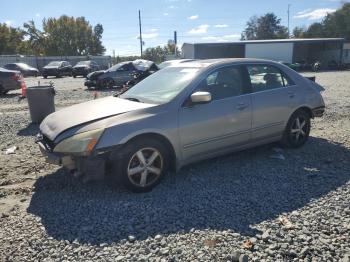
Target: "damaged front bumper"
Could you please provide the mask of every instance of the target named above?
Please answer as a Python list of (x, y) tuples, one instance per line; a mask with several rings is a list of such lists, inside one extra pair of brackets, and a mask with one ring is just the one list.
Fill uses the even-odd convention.
[(65, 168), (71, 169), (71, 170), (76, 168), (76, 165), (74, 160), (72, 156), (63, 155), (58, 153), (54, 153), (49, 150), (42, 141), (37, 141), (37, 143), (42, 154), (45, 158), (46, 162), (52, 164), (67, 167)]
[(76, 171), (84, 176), (86, 180), (100, 180), (104, 178), (106, 170), (107, 161), (109, 156), (109, 152), (100, 152), (96, 155), (82, 156), (66, 155), (59, 153), (53, 152), (45, 142), (44, 140), (38, 140), (37, 138), (36, 142), (39, 146), (40, 150), (46, 161), (48, 163), (64, 167), (70, 171)]

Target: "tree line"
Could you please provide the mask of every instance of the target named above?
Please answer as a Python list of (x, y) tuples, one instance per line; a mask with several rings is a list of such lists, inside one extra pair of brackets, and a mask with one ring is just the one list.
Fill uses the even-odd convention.
[[(344, 3), (341, 8), (332, 13), (327, 14), (325, 18), (320, 22), (314, 23), (307, 27), (294, 27), (291, 37), (294, 38), (319, 38), (323, 37), (330, 38), (337, 37), (344, 38), (348, 41), (350, 41), (350, 3)], [(278, 39), (289, 38), (288, 28), (282, 25), (281, 24), (281, 19), (277, 17), (274, 13), (268, 13), (259, 17), (255, 16), (251, 17), (247, 23), (245, 28), (241, 35), (241, 40), (255, 40)]]
[(102, 55), (106, 50), (102, 43), (103, 26), (101, 24), (97, 24), (93, 27), (84, 17), (78, 17), (76, 18), (63, 15), (58, 18), (50, 18), (42, 20), (42, 30), (39, 30), (33, 20), (23, 24), (23, 28), (16, 28), (0, 23), (0, 55), (26, 54), (24, 55), (65, 56), (92, 55)]

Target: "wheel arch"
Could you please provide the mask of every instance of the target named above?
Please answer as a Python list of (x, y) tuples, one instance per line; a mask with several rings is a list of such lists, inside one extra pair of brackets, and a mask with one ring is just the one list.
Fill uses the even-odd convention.
[(311, 108), (307, 106), (302, 106), (298, 108), (293, 112), (293, 114), (298, 111), (303, 111), (307, 113), (308, 114), (310, 118), (314, 118)]
[(169, 154), (169, 162), (170, 160), (169, 166), (172, 171), (176, 170), (177, 163), (177, 159), (174, 147), (173, 145), (167, 137), (161, 134), (154, 132), (147, 132), (149, 133), (144, 133), (136, 135), (129, 139), (124, 143), (124, 146), (128, 144), (133, 142), (133, 141), (141, 139), (152, 138), (159, 141), (163, 144), (165, 145), (168, 150)]

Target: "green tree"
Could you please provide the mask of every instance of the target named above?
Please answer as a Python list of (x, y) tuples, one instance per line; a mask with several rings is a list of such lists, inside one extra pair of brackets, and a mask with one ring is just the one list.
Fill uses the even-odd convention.
[(43, 32), (37, 29), (33, 21), (24, 24), (25, 33), (29, 38), (29, 45), (35, 54), (52, 55), (59, 55), (63, 56), (67, 55), (102, 55), (106, 50), (102, 43), (103, 26), (99, 23), (93, 28), (87, 20), (83, 17), (79, 17), (75, 18), (64, 15), (58, 18), (49, 18), (43, 20)]
[(245, 30), (241, 33), (241, 40), (254, 40), (275, 39), (280, 39), (288, 37), (288, 29), (284, 26), (281, 25), (281, 19), (277, 17), (274, 13), (268, 13), (259, 17), (255, 16), (251, 17), (247, 23)]
[(12, 54), (19, 54), (25, 51), (26, 51), (27, 46), (25, 42), (24, 41), (24, 33), (21, 29), (11, 27), (4, 23), (0, 23), (0, 53), (1, 55)]
[(350, 39), (350, 3), (344, 3), (342, 7), (335, 12), (328, 14), (321, 22), (317, 22), (312, 24), (307, 28), (302, 30), (301, 31), (299, 27), (294, 29), (294, 37), (299, 38), (306, 38), (329, 37), (338, 37), (345, 38), (348, 42)]

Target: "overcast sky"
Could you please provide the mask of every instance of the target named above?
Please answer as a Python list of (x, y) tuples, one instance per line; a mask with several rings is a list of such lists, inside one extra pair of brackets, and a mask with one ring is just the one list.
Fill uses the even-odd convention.
[(288, 4), (291, 4), (290, 13), (290, 19), (291, 30), (296, 26), (303, 26), (322, 19), (328, 12), (332, 12), (341, 6), (342, 1), (334, 0), (252, 0), (248, 1), (236, 0), (149, 0), (145, 1), (137, 0), (130, 1), (124, 0), (101, 0), (97, 1), (85, 0), (70, 0), (50, 1), (28, 0), (24, 1), (18, 0), (0, 0), (0, 21), (16, 27), (22, 26), (24, 22), (33, 19), (39, 27), (43, 18), (48, 17), (58, 17), (63, 14), (71, 16), (85, 16), (93, 25), (100, 23), (104, 26), (103, 43), (107, 49), (107, 54), (112, 54), (113, 49), (117, 55), (126, 55), (139, 54), (138, 25), (138, 9), (142, 11), (143, 36), (145, 48), (165, 44), (173, 37), (173, 31), (177, 29), (179, 46), (185, 42), (221, 42), (238, 40), (247, 20), (254, 15), (261, 15), (267, 12), (273, 12), (282, 19), (283, 25), (287, 26), (287, 12)]

